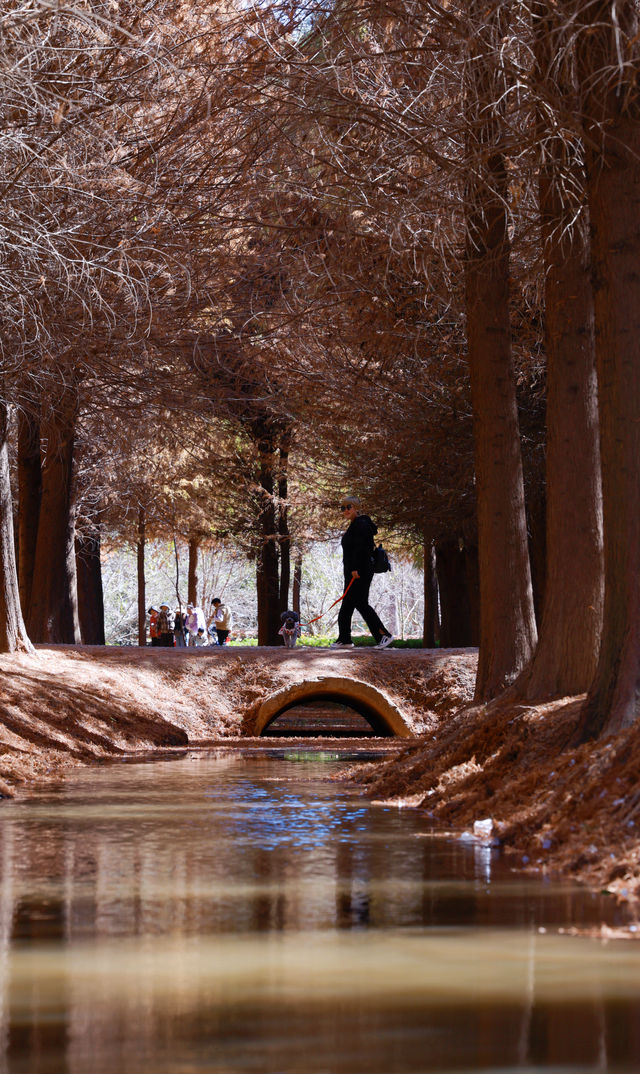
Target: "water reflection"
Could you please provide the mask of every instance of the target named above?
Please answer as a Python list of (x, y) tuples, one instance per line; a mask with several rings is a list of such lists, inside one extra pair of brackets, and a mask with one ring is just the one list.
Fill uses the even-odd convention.
[(149, 765), (125, 765), (77, 773), (61, 788), (26, 803), (6, 803), (0, 812), (0, 1072), (91, 1074), (206, 1071), (395, 1072), (486, 1070), (637, 1071), (640, 1059), (640, 956), (635, 945), (558, 937), (553, 926), (595, 922), (616, 913), (602, 897), (570, 887), (512, 876), (491, 848), (434, 838), (422, 813), (369, 806), (326, 778), (336, 765), (270, 756), (263, 751), (258, 756), (223, 753)]

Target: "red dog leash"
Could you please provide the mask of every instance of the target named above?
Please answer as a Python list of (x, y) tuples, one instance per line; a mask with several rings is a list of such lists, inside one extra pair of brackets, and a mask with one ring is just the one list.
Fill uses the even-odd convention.
[(335, 601), (333, 603), (326, 611), (308, 622), (302, 623), (300, 624), (304, 626), (308, 626), (322, 618), (323, 616), (337, 604), (343, 600), (352, 585), (356, 579), (353, 576), (342, 595)]

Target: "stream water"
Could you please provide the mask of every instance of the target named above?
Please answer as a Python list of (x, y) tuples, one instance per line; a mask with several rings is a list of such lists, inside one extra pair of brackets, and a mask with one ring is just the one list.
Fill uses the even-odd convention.
[(421, 1072), (634, 1072), (640, 1070), (640, 944), (563, 935), (558, 930), (620, 917), (610, 899), (570, 885), (515, 875), (495, 851), (435, 833), (424, 813), (369, 804), (334, 778), (350, 748), (326, 752), (285, 746), (197, 753), (154, 763), (130, 763), (77, 771), (58, 787), (0, 807), (0, 1072), (12, 1074), (188, 1074), (236, 1072), (334, 1074), (417, 1074)]

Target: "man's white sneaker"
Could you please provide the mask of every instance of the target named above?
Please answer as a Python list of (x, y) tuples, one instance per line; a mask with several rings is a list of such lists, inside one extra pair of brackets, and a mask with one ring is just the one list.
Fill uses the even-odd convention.
[(394, 635), (384, 635), (381, 639), (379, 643), (374, 647), (377, 649), (384, 649), (391, 645), (394, 640)]
[(349, 649), (354, 647), (354, 643), (344, 643), (336, 641), (327, 646), (331, 649)]

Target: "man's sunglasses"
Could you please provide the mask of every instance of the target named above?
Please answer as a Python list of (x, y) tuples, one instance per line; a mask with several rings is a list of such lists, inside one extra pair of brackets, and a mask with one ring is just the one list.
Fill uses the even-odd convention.
[(350, 509), (352, 505), (348, 504), (341, 504), (339, 510), (341, 511), (345, 511), (350, 510)]

